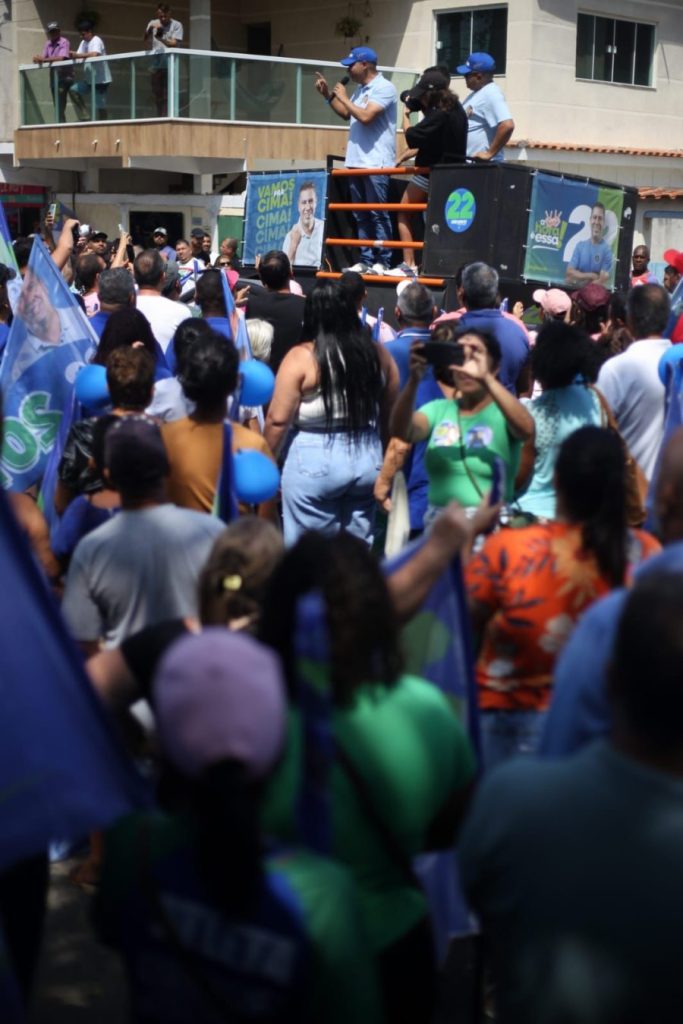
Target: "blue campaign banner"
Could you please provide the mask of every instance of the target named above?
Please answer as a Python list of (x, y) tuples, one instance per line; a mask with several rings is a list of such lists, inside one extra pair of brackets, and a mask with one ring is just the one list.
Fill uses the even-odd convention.
[(0, 648), (2, 655), (0, 686), (0, 872), (19, 860), (46, 850), (50, 839), (79, 840), (92, 829), (104, 827), (135, 808), (149, 803), (149, 791), (120, 747), (101, 703), (84, 674), (81, 657), (62, 620), (53, 595), (49, 592), (4, 494), (0, 492), (0, 559), (3, 569), (3, 586), (0, 592)]
[(533, 180), (525, 262), (523, 276), (527, 279), (576, 288), (594, 279), (608, 288), (613, 288), (617, 264), (617, 251), (624, 199), (623, 190), (538, 172)]
[(21, 491), (41, 481), (50, 453), (57, 439), (64, 412), (70, 407), (75, 378), (80, 368), (91, 356), (97, 344), (97, 336), (40, 239), (35, 238), (28, 267), (17, 303), (0, 371), (0, 389), (2, 393), (4, 417), (4, 435), (0, 458), (0, 485), (5, 489)]
[(324, 237), (324, 216), (326, 200), (327, 173), (323, 170), (308, 170), (288, 173), (249, 173), (248, 178), (243, 249), (245, 264), (254, 264), (257, 256), (262, 256), (270, 250), (282, 250), (287, 254), (293, 266), (320, 267)]

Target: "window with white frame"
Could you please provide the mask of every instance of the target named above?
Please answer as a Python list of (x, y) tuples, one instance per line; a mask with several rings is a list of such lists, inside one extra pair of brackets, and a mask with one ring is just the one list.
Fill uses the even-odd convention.
[(620, 84), (652, 86), (655, 39), (655, 25), (580, 13), (577, 22), (576, 78)]
[(507, 19), (507, 6), (490, 6), (436, 13), (437, 24), (436, 63), (446, 65), (451, 72), (473, 52), (487, 52), (496, 60), (496, 72), (504, 75), (506, 68)]

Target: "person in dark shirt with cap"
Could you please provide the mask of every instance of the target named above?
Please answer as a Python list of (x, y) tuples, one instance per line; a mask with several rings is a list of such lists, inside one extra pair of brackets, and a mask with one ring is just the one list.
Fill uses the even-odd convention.
[[(71, 49), (70, 41), (61, 34), (59, 23), (51, 20), (46, 27), (47, 40), (40, 54), (33, 56), (33, 62), (42, 65), (48, 65), (69, 60)], [(58, 121), (62, 123), (65, 119), (66, 99), (70, 88), (74, 81), (74, 66), (70, 64), (58, 69), (50, 75), (50, 85), (53, 98), (57, 105)]]
[[(401, 94), (401, 98), (404, 103), (403, 124), (404, 134), (409, 148), (399, 160), (399, 165), (415, 155), (417, 168), (430, 168), (440, 163), (464, 162), (467, 146), (468, 124), (465, 112), (456, 95), (450, 91), (450, 77), (445, 68), (428, 68), (413, 88)], [(403, 194), (402, 203), (407, 204), (425, 201), (429, 186), (429, 176), (418, 173), (411, 180)], [(403, 254), (403, 263), (388, 273), (392, 276), (414, 275), (416, 271), (414, 251), (409, 244)], [(406, 212), (399, 212), (397, 219), (399, 237), (403, 243), (412, 243), (413, 239), (410, 223), (410, 215)], [(411, 126), (410, 113), (420, 110), (424, 115), (417, 124)]]
[(470, 53), (465, 63), (456, 68), (457, 74), (464, 75), (467, 88), (471, 90), (463, 104), (469, 123), (468, 134), (467, 157), (484, 160), (503, 161), (503, 148), (511, 137), (514, 127), (514, 123), (502, 92), (493, 80), (496, 65), (492, 56), (483, 52)]

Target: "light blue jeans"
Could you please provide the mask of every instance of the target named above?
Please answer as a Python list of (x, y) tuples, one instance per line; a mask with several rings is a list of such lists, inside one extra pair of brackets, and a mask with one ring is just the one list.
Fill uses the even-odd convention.
[(382, 465), (382, 448), (377, 433), (370, 431), (362, 435), (356, 445), (346, 433), (327, 434), (298, 431), (294, 435), (286, 455), (281, 479), (285, 545), (292, 545), (306, 530), (316, 530), (329, 536), (344, 530), (371, 544), (373, 539), (375, 507), (373, 487)]
[(483, 766), (486, 771), (503, 761), (515, 756), (537, 754), (547, 712), (531, 710), (484, 710), (479, 713)]

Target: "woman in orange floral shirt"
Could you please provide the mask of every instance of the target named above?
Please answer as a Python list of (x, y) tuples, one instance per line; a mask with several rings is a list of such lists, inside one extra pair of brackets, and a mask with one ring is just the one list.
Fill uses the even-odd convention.
[(555, 659), (584, 609), (611, 589), (623, 585), (633, 567), (660, 548), (658, 542), (642, 530), (629, 530), (626, 523), (624, 454), (619, 439), (611, 432), (590, 426), (578, 430), (563, 442), (556, 466), (557, 520), (520, 529), (503, 529), (489, 538), (467, 566), (466, 578), (473, 620), (481, 641), (476, 669), (480, 704), (484, 760), (486, 768), (515, 753), (533, 753), (549, 703)]

